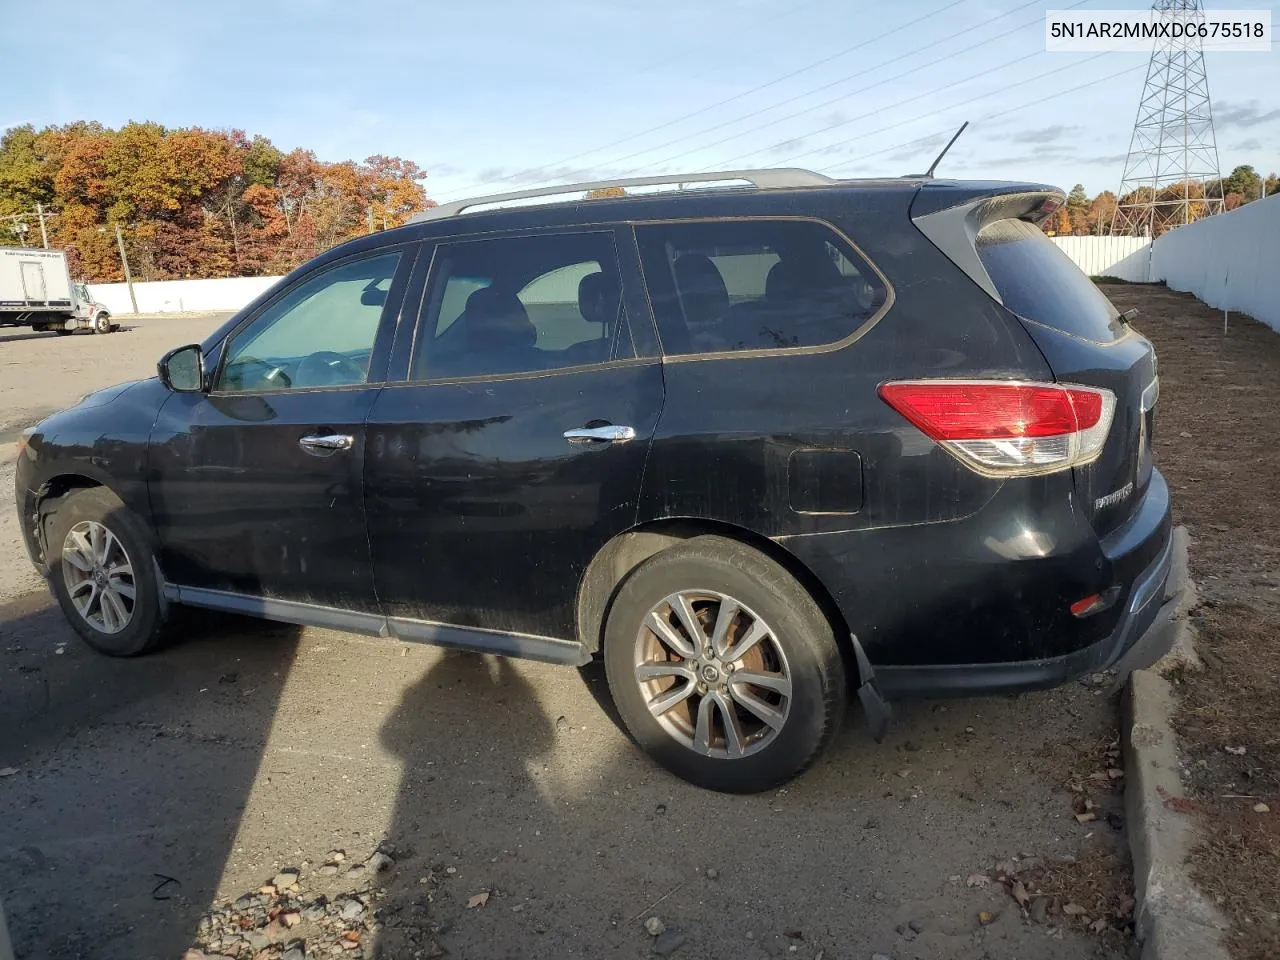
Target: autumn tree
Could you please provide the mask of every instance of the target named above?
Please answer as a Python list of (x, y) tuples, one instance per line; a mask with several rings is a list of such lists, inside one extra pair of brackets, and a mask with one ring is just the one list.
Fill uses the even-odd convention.
[(624, 188), (616, 185), (611, 186), (601, 187), (587, 191), (584, 196), (585, 199), (597, 199), (618, 198), (627, 196)]
[(10, 216), (34, 217), (36, 203), (47, 212), (51, 244), (67, 251), (76, 274), (99, 282), (122, 278), (114, 230), (120, 225), (131, 265), (141, 279), (262, 274), (287, 271), (328, 247), (368, 230), (393, 228), (430, 204), (421, 182), (425, 174), (412, 160), (376, 155), (363, 162), (324, 163), (304, 149), (285, 154), (264, 137), (237, 130), (169, 129), (154, 123), (130, 123), (114, 131), (92, 122), (37, 129), (29, 125), (12, 128), (0, 136), (0, 218), (0, 243), (17, 243), (20, 234), (5, 235)]

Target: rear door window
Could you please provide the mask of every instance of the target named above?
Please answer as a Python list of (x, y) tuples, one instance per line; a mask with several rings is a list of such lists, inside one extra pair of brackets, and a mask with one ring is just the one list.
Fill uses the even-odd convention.
[(440, 244), (434, 261), (428, 298), (411, 371), (412, 380), (518, 374), (581, 366), (636, 356), (623, 303), (621, 278), (612, 233), (586, 232), (483, 239)]
[(1005, 218), (980, 229), (976, 243), (978, 256), (1006, 306), (1021, 317), (1075, 337), (1095, 342), (1110, 342), (1123, 335), (1123, 325), (1115, 308), (1080, 269), (1033, 223)]
[(709, 354), (813, 347), (837, 343), (853, 334), (882, 307), (888, 296), (887, 287), (866, 261), (846, 241), (823, 223), (801, 220), (744, 219), (719, 221), (690, 221), (636, 226), (646, 281), (662, 335), (665, 354)]

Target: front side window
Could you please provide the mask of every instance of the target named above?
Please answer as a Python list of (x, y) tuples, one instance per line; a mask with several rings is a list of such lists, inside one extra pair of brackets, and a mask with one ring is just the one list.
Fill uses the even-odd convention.
[(760, 219), (652, 224), (636, 227), (645, 274), (667, 354), (698, 354), (809, 347), (834, 343), (851, 335), (885, 303), (888, 289), (861, 256), (831, 229), (817, 222)]
[(387, 297), (402, 254), (388, 253), (341, 263), (302, 281), (235, 335), (231, 341), (216, 389), (224, 393), (345, 386), (367, 382), (369, 363)]
[(581, 233), (502, 238), (443, 244), (437, 249), (412, 368), (414, 380), (478, 376), (494, 376), (559, 369), (635, 356), (622, 299), (622, 287), (611, 233)]

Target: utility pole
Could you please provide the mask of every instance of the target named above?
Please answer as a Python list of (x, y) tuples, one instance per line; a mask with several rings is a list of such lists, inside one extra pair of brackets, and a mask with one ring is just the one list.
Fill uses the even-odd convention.
[(45, 219), (42, 203), (38, 202), (36, 204), (42, 238), (43, 248), (48, 249), (49, 245)]
[(368, 221), (368, 233), (371, 234), (374, 232), (374, 213), (372, 205), (369, 205), (367, 213)]
[(115, 233), (122, 262), (126, 284), (127, 284), (134, 315), (139, 313), (137, 302), (134, 290), (129, 266), (126, 254), (120, 225), (116, 222), (115, 227)]

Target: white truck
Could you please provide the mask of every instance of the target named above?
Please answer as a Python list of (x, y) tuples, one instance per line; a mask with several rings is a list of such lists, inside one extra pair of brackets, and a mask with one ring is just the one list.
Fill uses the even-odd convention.
[(29, 326), (38, 331), (52, 331), (59, 335), (67, 335), (79, 329), (88, 329), (100, 334), (109, 333), (113, 328), (110, 315), (105, 306), (94, 301), (85, 284), (71, 282), (65, 252), (53, 250), (0, 247), (0, 326)]

